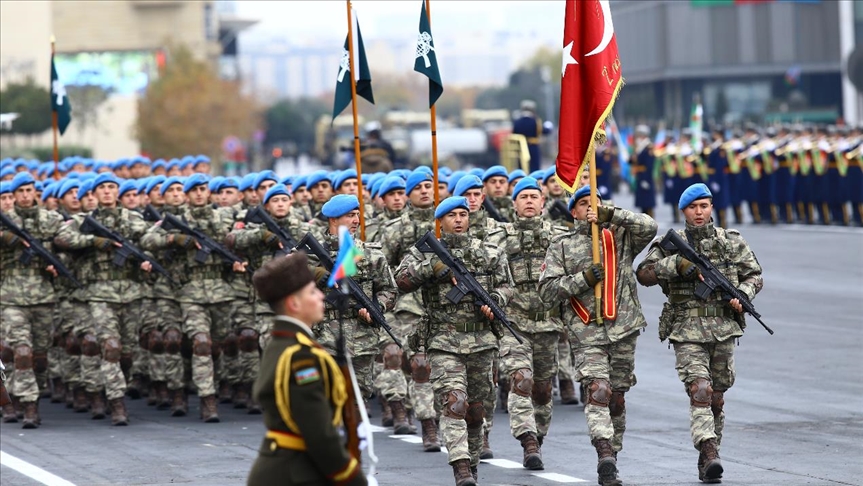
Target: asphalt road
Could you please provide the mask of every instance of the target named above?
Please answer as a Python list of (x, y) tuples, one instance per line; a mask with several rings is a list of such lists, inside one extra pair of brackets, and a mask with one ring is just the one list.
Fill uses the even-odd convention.
[[(753, 320), (736, 351), (737, 383), (726, 395), (726, 427), (722, 450), (726, 485), (863, 485), (863, 245), (863, 230), (828, 227), (741, 225), (741, 230), (765, 269), (765, 287), (754, 303), (777, 334), (770, 336)], [(52, 404), (42, 405), (43, 426), (36, 430), (21, 430), (20, 423), (0, 425), (0, 486), (59, 485), (156, 485), (179, 484), (228, 485), (243, 484), (264, 431), (260, 419), (220, 405), (221, 424), (202, 424), (198, 419), (196, 401), (188, 418), (173, 418), (138, 401), (129, 401), (131, 425), (120, 429)], [(619, 467), (626, 485), (697, 485), (696, 452), (689, 439), (688, 400), (674, 370), (674, 353), (657, 339), (656, 324), (663, 299), (659, 288), (641, 289), (639, 294), (650, 325), (638, 343), (636, 366), (638, 385), (627, 395), (628, 425)], [(554, 420), (543, 449), (546, 470), (538, 474), (521, 469), (520, 444), (508, 434), (507, 415), (498, 411), (491, 441), (496, 459), (480, 466), (480, 485), (547, 485), (595, 482), (595, 452), (589, 444), (581, 406), (559, 406), (556, 401)], [(418, 437), (392, 438), (383, 429), (373, 434), (379, 461), (377, 479), (380, 485), (453, 485), (452, 475), (444, 453), (422, 453)], [(668, 207), (660, 208), (660, 234), (668, 229)]]

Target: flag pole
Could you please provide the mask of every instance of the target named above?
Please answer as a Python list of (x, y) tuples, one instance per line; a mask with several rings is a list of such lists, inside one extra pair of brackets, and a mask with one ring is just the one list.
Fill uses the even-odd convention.
[[(430, 107), (430, 122), (431, 136), (432, 158), (434, 201), (435, 208), (437, 208), (440, 202), (438, 166), (437, 137), (436, 130), (436, 103)], [(426, 13), (429, 26), (431, 25), (430, 0), (425, 0)], [(441, 229), (440, 220), (435, 219), (435, 230), (437, 239), (441, 237)], [(431, 78), (428, 83), (432, 83)]]
[(357, 174), (358, 194), (360, 226), (360, 240), (365, 241), (364, 199), (361, 166), (361, 156), (358, 121), (357, 100), (355, 69), (358, 69), (354, 61), (355, 54), (353, 48), (353, 35), (352, 31), (353, 23), (351, 0), (346, 0), (348, 25), (348, 45), (350, 68), (350, 77), (354, 138), (354, 145), (355, 165)]
[[(591, 140), (591, 144), (590, 148), (591, 154), (589, 161), (590, 193), (590, 206), (593, 213), (598, 216), (598, 203), (596, 191), (597, 183), (595, 141)], [(591, 230), (592, 254), (594, 264), (600, 264), (599, 231), (599, 227), (598, 223), (591, 223)], [(597, 324), (602, 324), (603, 320), (602, 305), (601, 301), (602, 295), (601, 285), (603, 284), (601, 280), (594, 288), (595, 304), (596, 302), (595, 310), (596, 320)]]
[[(58, 112), (52, 109), (52, 122), (53, 144), (53, 152), (54, 168), (53, 177), (55, 180), (59, 180), (59, 158), (58, 135)], [(52, 34), (50, 38), (51, 50), (51, 62), (53, 68), (55, 49), (55, 38)], [(49, 91), (52, 91), (53, 87), (49, 85)]]

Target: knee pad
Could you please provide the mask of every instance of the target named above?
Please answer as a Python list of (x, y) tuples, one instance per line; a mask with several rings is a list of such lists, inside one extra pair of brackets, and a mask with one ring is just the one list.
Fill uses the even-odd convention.
[(430, 373), (430, 365), (426, 353), (417, 353), (412, 356), (411, 361), (411, 377), (415, 383), (426, 383), (429, 381)]
[(245, 352), (255, 352), (259, 350), (259, 336), (257, 332), (252, 329), (245, 328), (240, 331), (237, 341), (239, 350)]
[(132, 367), (133, 363), (133, 356), (130, 354), (121, 353), (120, 361), (120, 365), (123, 372), (128, 375), (128, 374)]
[(165, 351), (169, 354), (179, 354), (181, 350), (183, 339), (183, 337), (180, 331), (175, 329), (170, 329), (164, 333)]
[(211, 339), (209, 335), (205, 333), (198, 333), (193, 336), (192, 342), (192, 351), (195, 356), (204, 357), (212, 355), (212, 343)]
[(165, 351), (165, 345), (164, 336), (161, 331), (155, 329), (150, 331), (147, 335), (146, 347), (151, 353), (156, 354), (163, 354)]
[(610, 385), (608, 381), (604, 379), (594, 379), (587, 385), (588, 399), (588, 404), (590, 404), (602, 407), (608, 407), (612, 393)]
[(149, 349), (149, 333), (144, 332), (140, 332), (138, 336), (139, 339), (138, 343), (140, 348), (147, 350)]
[[(222, 353), (222, 348), (223, 344), (218, 341), (212, 341), (212, 348), (211, 355), (213, 360), (217, 360), (221, 357)], [(233, 357), (237, 357), (238, 353), (233, 356)]]
[(453, 390), (445, 394), (443, 398), (444, 398), (443, 414), (450, 418), (461, 420), (465, 420), (467, 409), (467, 397), (466, 393), (460, 390)]
[(120, 341), (116, 338), (107, 338), (103, 344), (103, 353), (102, 358), (106, 361), (114, 363), (119, 363), (121, 358), (122, 352), (122, 347)]
[(538, 381), (534, 381), (531, 394), (532, 401), (538, 405), (546, 405), (552, 401), (552, 384), (551, 380), (540, 380)]
[(42, 373), (48, 370), (48, 360), (47, 353), (43, 352), (33, 352), (33, 368), (36, 373)]
[(724, 405), (724, 391), (713, 391), (712, 395), (711, 404), (711, 409), (714, 416), (717, 417), (722, 413)]
[(485, 410), (482, 402), (473, 402), (468, 405), (467, 411), (465, 417), (466, 424), (468, 429), (476, 429), (482, 427), (485, 414)]
[(713, 390), (710, 381), (705, 378), (697, 378), (691, 382), (688, 389), (689, 393), (691, 406), (698, 407), (707, 407), (711, 405)]
[(625, 411), (625, 392), (619, 391), (613, 391), (611, 395), (611, 399), (609, 405), (609, 409), (611, 417), (617, 417), (622, 415)]
[(0, 341), (0, 360), (1, 360), (7, 363), (12, 363), (14, 360), (14, 350), (4, 341)]
[(32, 347), (25, 345), (15, 347), (14, 352), (14, 363), (16, 371), (23, 370), (29, 370), (33, 369), (33, 356)]
[[(221, 343), (221, 347), (220, 349), (226, 356), (233, 357), (237, 356), (239, 351), (238, 342), (237, 336), (233, 334), (229, 334)], [(216, 358), (215, 351), (214, 352), (214, 359)]]
[(82, 340), (81, 345), (82, 355), (92, 357), (100, 356), (101, 351), (98, 342), (97, 338), (92, 334), (85, 334)]
[(62, 332), (56, 330), (53, 334), (52, 343), (52, 347), (60, 347), (62, 346), (64, 341)]
[(384, 347), (383, 354), (383, 362), (385, 369), (392, 370), (398, 370), (401, 364), (403, 351), (394, 343), (389, 343)]
[(65, 350), (68, 355), (75, 356), (79, 356), (82, 354), (81, 343), (78, 337), (73, 333), (68, 333), (65, 338)]
[(531, 397), (533, 386), (534, 386), (533, 373), (530, 369), (523, 368), (516, 371), (511, 374), (511, 386), (510, 390), (517, 395), (524, 397)]

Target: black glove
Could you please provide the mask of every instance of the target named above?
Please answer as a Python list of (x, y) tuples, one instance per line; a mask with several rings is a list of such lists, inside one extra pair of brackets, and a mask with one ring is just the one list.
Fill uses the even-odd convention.
[(615, 208), (611, 206), (605, 206), (600, 204), (597, 208), (597, 219), (598, 223), (603, 223), (610, 222), (615, 212)]
[(192, 237), (184, 234), (175, 234), (173, 237), (173, 244), (178, 247), (182, 248), (187, 249), (193, 246), (196, 240)]
[(103, 251), (107, 251), (113, 247), (113, 240), (104, 237), (94, 236), (92, 246), (97, 249)]
[(278, 248), (280, 241), (277, 235), (267, 230), (261, 230), (261, 238), (264, 244), (268, 247)]
[(599, 264), (594, 263), (582, 272), (582, 274), (586, 281), (589, 287), (594, 287), (600, 282), (604, 279), (604, 274), (603, 267)]
[(694, 263), (683, 257), (679, 255), (679, 260), (677, 264), (677, 272), (683, 279), (688, 280), (698, 280), (700, 275), (700, 271)]

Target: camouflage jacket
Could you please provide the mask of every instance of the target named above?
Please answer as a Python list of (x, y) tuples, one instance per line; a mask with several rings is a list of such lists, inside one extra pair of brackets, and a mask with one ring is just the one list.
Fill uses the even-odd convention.
[(366, 241), (371, 242), (381, 242), (383, 235), (382, 228), (386, 226), (391, 221), (398, 219), (406, 210), (404, 209), (400, 211), (392, 211), (385, 209), (382, 212), (373, 218), (368, 218), (366, 226)]
[(518, 330), (529, 333), (559, 331), (564, 329), (560, 318), (559, 305), (547, 303), (541, 299), (537, 287), (542, 266), (545, 260), (547, 248), (554, 236), (568, 232), (567, 227), (555, 226), (539, 217), (527, 218), (517, 217), (513, 223), (498, 224), (502, 231), (493, 232), (487, 240), (498, 247), (506, 256), (514, 286), (513, 296), (506, 310), (510, 320)]
[(490, 218), (484, 209), (480, 208), (479, 210), (469, 214), (469, 226), (468, 233), (473, 237), (484, 241), (490, 233), (497, 230), (499, 223), (492, 218)]
[[(204, 262), (200, 263), (195, 260), (197, 249), (194, 244), (188, 249), (172, 246), (168, 242), (169, 234), (159, 225), (153, 225), (141, 240), (142, 247), (150, 251), (165, 250), (175, 248), (173, 256), (178, 265), (182, 264), (184, 269), (180, 282), (182, 286), (177, 295), (177, 301), (183, 303), (213, 304), (234, 300), (234, 292), (225, 276), (233, 270), (217, 254), (210, 254)], [(183, 213), (177, 216), (185, 220), (191, 228), (200, 230), (216, 243), (222, 244), (233, 226), (233, 219), (228, 212), (215, 209), (210, 205), (199, 207), (184, 207)]]
[(513, 203), (513, 200), (509, 196), (499, 197), (493, 197), (487, 196), (500, 214), (510, 222), (514, 222), (517, 217)]
[[(55, 248), (57, 252), (56, 254), (77, 279), (82, 282), (87, 279), (85, 263), (91, 260), (87, 255), (94, 249), (90, 248), (79, 250), (60, 250)], [(79, 288), (69, 280), (63, 277), (54, 280), (54, 289), (57, 296), (60, 300), (76, 299), (82, 289)], [(67, 212), (61, 207), (57, 212), (62, 218), (64, 222), (72, 219), (75, 214), (81, 214), (80, 212), (73, 214)]]
[[(596, 307), (593, 287), (588, 286), (582, 272), (592, 264), (591, 225), (585, 221), (575, 221), (575, 227), (572, 232), (555, 237), (548, 249), (539, 281), (539, 292), (543, 300), (552, 304), (562, 303), (562, 317), (570, 332), (580, 343), (587, 345), (603, 345), (615, 342), (638, 331), (647, 325), (637, 295), (637, 286), (632, 261), (649, 243), (656, 234), (658, 226), (651, 217), (620, 208), (615, 208), (611, 221), (606, 226), (612, 233), (616, 248), (616, 316), (615, 320), (603, 319), (602, 325), (596, 325)], [(587, 325), (575, 310), (577, 300), (588, 310), (590, 318)], [(602, 288), (611, 280), (607, 274)]]
[[(387, 261), (391, 268), (398, 267), (405, 255), (426, 232), (435, 230), (434, 206), (422, 209), (410, 207), (403, 211), (399, 217), (386, 223), (381, 230), (380, 241)], [(403, 294), (399, 297), (394, 310), (396, 312), (406, 312), (420, 316), (425, 314), (425, 310), (417, 293), (412, 292)]]
[[(149, 296), (149, 292), (143, 281), (143, 273), (140, 269), (141, 262), (132, 258), (127, 259), (121, 267), (112, 263), (115, 255), (115, 246), (110, 246), (105, 250), (96, 249), (88, 254), (90, 270), (85, 276), (86, 293), (81, 297), (89, 301), (120, 303), (130, 303)], [(148, 225), (143, 219), (140, 213), (118, 207), (114, 208), (99, 208), (89, 215), (108, 229), (114, 231), (133, 245), (138, 245), (139, 238), (147, 231)], [(64, 249), (77, 250), (92, 248), (95, 236), (82, 233), (79, 229), (87, 213), (81, 213), (66, 222), (55, 239), (56, 246)]]
[[(174, 247), (163, 248), (147, 245), (149, 239), (147, 235), (153, 232), (153, 227), (159, 223), (153, 223), (142, 238), (141, 243), (142, 248), (153, 253), (157, 260), (168, 270), (175, 282), (179, 283), (185, 278), (186, 270), (186, 260), (177, 256), (184, 252)], [(154, 277), (151, 296), (156, 299), (176, 300), (179, 289), (178, 284), (173, 284), (165, 277), (152, 271)], [(189, 208), (184, 204), (178, 206), (165, 205), (159, 208), (160, 213), (168, 213), (181, 218)], [(172, 233), (180, 234), (179, 230), (172, 230)]]
[[(503, 331), (491, 327), (499, 325), (489, 321), (480, 311), (474, 300), (467, 295), (459, 304), (452, 304), (445, 296), (453, 288), (452, 281), (437, 281), (433, 271), (434, 263), (441, 261), (432, 253), (424, 254), (412, 246), (394, 274), (401, 291), (421, 291), (423, 302), (428, 310), (429, 328), (425, 348), (460, 354), (469, 354), (489, 349), (497, 349), (498, 344), (496, 335)], [(467, 234), (443, 234), (441, 239), (447, 246), (453, 257), (459, 259), (489, 294), (503, 307), (512, 299), (513, 287), (506, 255), (492, 244), (483, 242)]]
[[(659, 325), (661, 340), (669, 339), (673, 342), (719, 342), (742, 335), (745, 324), (744, 315), (735, 312), (716, 293), (704, 302), (693, 295), (698, 282), (685, 280), (680, 277), (677, 270), (679, 255), (664, 250), (659, 246), (659, 237), (651, 246), (647, 256), (638, 267), (638, 281), (647, 286), (659, 284), (668, 299), (664, 305)], [(754, 253), (737, 230), (715, 227), (711, 224), (697, 228), (686, 224), (686, 230), (677, 230), (684, 237), (691, 236), (690, 243), (694, 249), (706, 257), (734, 285), (752, 300), (763, 287), (762, 269)]]
[[(2, 303), (6, 305), (27, 306), (53, 303), (57, 301), (51, 275), (45, 271), (48, 264), (36, 255), (27, 263), (20, 262), (25, 248), (22, 241), (6, 230), (0, 229), (3, 243), (0, 253), (0, 291), (2, 291)], [(63, 219), (58, 213), (35, 206), (31, 208), (21, 208), (16, 205), (7, 215), (14, 223), (40, 241), (48, 251), (55, 251), (52, 242), (62, 226)]]
[(300, 220), (304, 222), (307, 222), (314, 216), (310, 214), (310, 210), (307, 204), (300, 205), (295, 203), (291, 208), (291, 215), (295, 218)]

